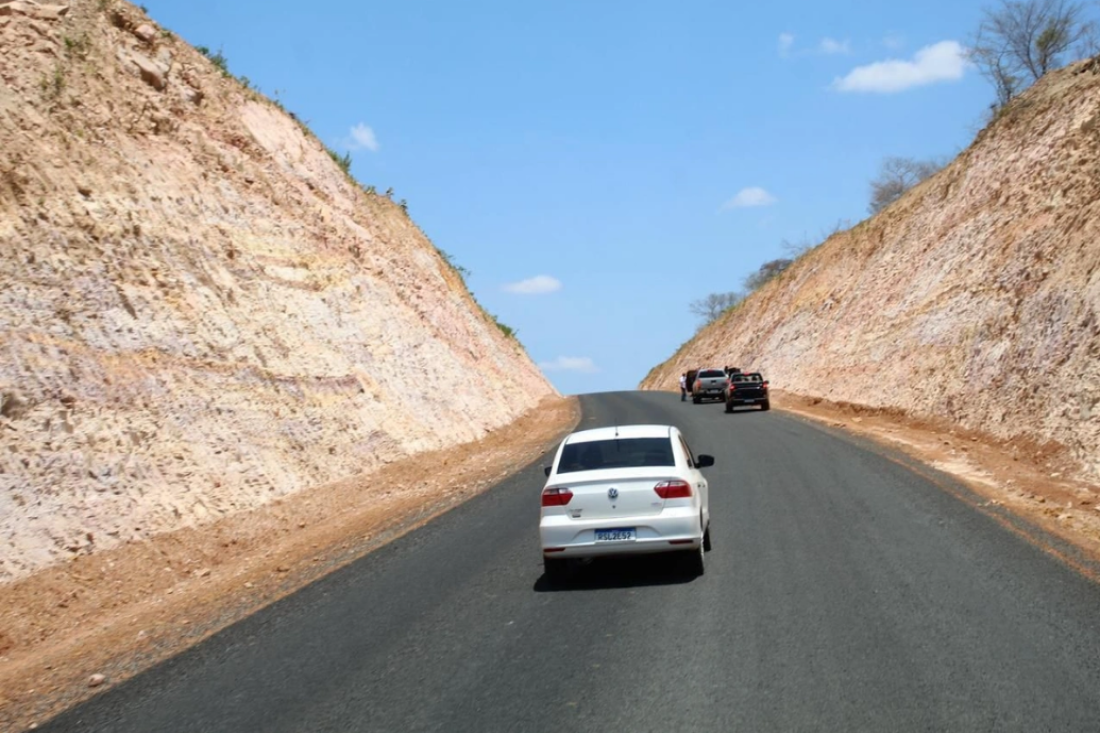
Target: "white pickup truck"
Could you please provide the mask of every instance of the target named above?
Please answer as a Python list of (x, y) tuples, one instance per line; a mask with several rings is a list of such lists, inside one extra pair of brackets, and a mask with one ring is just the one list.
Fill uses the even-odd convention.
[(692, 400), (694, 404), (698, 404), (705, 399), (724, 400), (725, 389), (727, 382), (727, 374), (722, 368), (706, 368), (698, 371), (692, 386)]

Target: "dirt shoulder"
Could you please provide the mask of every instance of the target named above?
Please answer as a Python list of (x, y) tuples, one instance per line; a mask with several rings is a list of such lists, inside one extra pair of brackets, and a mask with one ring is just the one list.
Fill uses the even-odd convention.
[(206, 526), (181, 530), (100, 553), (80, 557), (0, 588), (0, 730), (22, 730), (187, 648), (223, 628), (424, 523), (482, 491), (539, 457), (575, 427), (581, 415), (577, 398), (549, 398), (520, 419), (478, 441), (392, 463), (379, 471), (312, 489)]
[(973, 496), (958, 496), (998, 519), (1002, 524), (1096, 580), (1100, 580), (1100, 486), (1069, 478), (1074, 467), (1068, 451), (1054, 443), (1038, 443), (1024, 439), (1000, 440), (982, 432), (964, 429), (944, 421), (914, 419), (899, 411), (876, 409), (848, 403), (838, 403), (777, 391), (772, 394), (774, 407), (898, 450), (958, 480), (973, 492)]

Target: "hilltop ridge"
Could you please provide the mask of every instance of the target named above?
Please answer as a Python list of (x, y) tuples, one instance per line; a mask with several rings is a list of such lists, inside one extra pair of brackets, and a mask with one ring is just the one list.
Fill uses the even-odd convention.
[(0, 459), (0, 583), (61, 561), (244, 511), (315, 485), (377, 469), (406, 456), (480, 439), (557, 394), (520, 346), (473, 300), (459, 273), (410, 219), (403, 204), (358, 185), (320, 141), (294, 117), (123, 0), (77, 0), (66, 6), (19, 1), (0, 4), (0, 235), (5, 243), (0, 281), (0, 428), (5, 446)]
[(1058, 452), (1077, 477), (1100, 480), (1100, 77), (1100, 59), (1089, 59), (1048, 75), (1003, 110), (954, 161), (876, 216), (831, 237), (692, 338), (641, 382), (643, 389), (674, 389), (679, 373), (701, 364), (734, 364), (764, 370), (774, 386), (797, 395), (938, 420), (1005, 440), (1017, 439)]

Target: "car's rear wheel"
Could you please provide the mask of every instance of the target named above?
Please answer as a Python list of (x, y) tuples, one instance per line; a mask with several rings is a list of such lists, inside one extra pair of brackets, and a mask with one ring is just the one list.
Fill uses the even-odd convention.
[(703, 544), (703, 548), (705, 552), (710, 552), (712, 549), (711, 542), (711, 538), (710, 531), (708, 526), (704, 533)]
[(546, 578), (550, 581), (556, 583), (564, 581), (568, 574), (568, 560), (564, 558), (544, 558), (544, 570)]
[(725, 405), (725, 412), (728, 413), (733, 413), (733, 408), (732, 406), (728, 401)]
[(685, 553), (685, 567), (688, 573), (694, 577), (698, 577), (704, 575), (705, 571), (705, 553), (704, 544), (702, 541), (698, 549)]
[(766, 411), (770, 410), (770, 402), (769, 400), (765, 400), (761, 405), (761, 411)]
[(694, 405), (695, 404), (700, 404), (700, 398), (696, 396), (693, 396), (692, 400)]

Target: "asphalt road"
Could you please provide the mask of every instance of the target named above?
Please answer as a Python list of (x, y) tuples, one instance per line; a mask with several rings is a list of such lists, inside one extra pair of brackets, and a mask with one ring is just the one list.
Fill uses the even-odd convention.
[(686, 578), (675, 563), (646, 561), (593, 563), (562, 589), (543, 581), (536, 529), (541, 462), (437, 520), (208, 640), (198, 647), (62, 715), (39, 730), (143, 732), (502, 731), (1100, 731), (1100, 588), (969, 505), (882, 452), (776, 411), (724, 414), (720, 405), (693, 406), (665, 393), (612, 393), (583, 397), (583, 427), (643, 422), (677, 423), (696, 452), (714, 453), (719, 463), (710, 470), (713, 548), (704, 577)]

